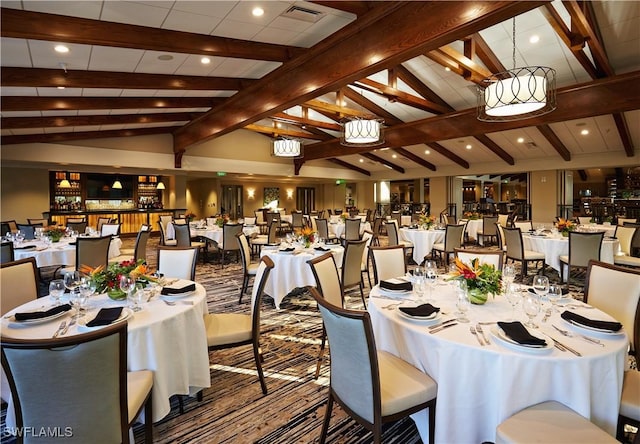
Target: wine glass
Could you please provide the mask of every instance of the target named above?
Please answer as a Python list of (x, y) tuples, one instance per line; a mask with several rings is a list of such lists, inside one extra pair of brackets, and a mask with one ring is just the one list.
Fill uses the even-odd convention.
[(533, 279), (533, 288), (536, 294), (541, 298), (546, 296), (549, 291), (549, 280), (547, 276), (541, 275), (536, 275)]
[(536, 294), (530, 292), (526, 292), (523, 302), (523, 309), (526, 315), (529, 319), (524, 325), (533, 329), (537, 329), (539, 327), (532, 320), (539, 314), (540, 310), (540, 297)]
[(124, 292), (127, 294), (127, 299), (131, 301), (131, 293), (135, 288), (135, 279), (134, 279), (129, 276), (125, 275), (121, 275), (120, 279), (119, 280), (119, 288)]
[(562, 298), (562, 286), (558, 284), (550, 284), (548, 290), (547, 297), (550, 303), (554, 312), (558, 312), (557, 305), (558, 301)]
[(506, 295), (507, 301), (511, 304), (512, 308), (512, 312), (510, 321), (516, 321), (516, 316), (515, 311), (517, 306), (520, 302), (522, 300), (521, 293), (520, 285), (513, 282), (509, 282), (506, 287)]
[[(84, 311), (83, 307), (91, 295), (95, 294), (96, 288), (96, 284), (92, 277), (87, 275), (81, 276), (81, 283), (79, 289), (79, 296), (78, 300), (79, 304), (79, 310)], [(83, 313), (80, 317), (85, 315)]]
[(426, 286), (424, 270), (419, 266), (414, 269), (413, 273), (414, 279), (414, 289), (419, 299), (424, 298), (425, 292), (425, 286)]
[(514, 264), (506, 264), (503, 266), (502, 275), (502, 279), (506, 282), (508, 287), (508, 284), (514, 281), (516, 273), (515, 266)]
[[(70, 292), (70, 299), (76, 301), (77, 301), (77, 291), (81, 283), (81, 275), (79, 271), (73, 271), (65, 273), (64, 278), (64, 285)], [(80, 311), (80, 307), (78, 305), (76, 308), (76, 315), (79, 315)]]
[(468, 295), (468, 290), (466, 282), (462, 280), (458, 280), (455, 292), (456, 294), (456, 307), (458, 311), (455, 313), (457, 317), (457, 321), (462, 323), (466, 323), (470, 322), (466, 315), (470, 307), (470, 301)]
[(60, 305), (60, 299), (63, 294), (65, 290), (65, 285), (63, 279), (55, 279), (50, 282), (49, 287), (49, 295), (54, 302), (55, 306)]
[(133, 311), (136, 312), (141, 311), (142, 309), (141, 305), (144, 299), (144, 290), (142, 284), (138, 283), (135, 283), (133, 288), (131, 292), (131, 300), (133, 303)]
[(436, 262), (428, 259), (425, 263), (425, 273), (424, 271), (425, 280), (429, 287), (429, 300), (433, 300), (432, 299), (433, 290), (437, 283), (438, 271)]

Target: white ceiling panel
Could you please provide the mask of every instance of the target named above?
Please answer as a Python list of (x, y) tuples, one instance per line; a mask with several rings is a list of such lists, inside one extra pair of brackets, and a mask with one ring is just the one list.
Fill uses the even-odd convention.
[(31, 57), (30, 50), (26, 40), (24, 39), (10, 38), (2, 37), (0, 40), (0, 54), (2, 58), (2, 66), (21, 67), (33, 67)]
[[(145, 51), (136, 68), (135, 72), (155, 74), (175, 74), (176, 70), (184, 63), (188, 56), (187, 54), (179, 53), (170, 53), (146, 50), (148, 51)], [(161, 56), (171, 56), (172, 60), (162, 60), (158, 58)]]
[(2, 7), (14, 7), (10, 4), (16, 4), (21, 3), (25, 10), (63, 15), (91, 19), (99, 19), (102, 8), (103, 1), (82, 0), (84, 1), (38, 1), (28, 0), (20, 2), (7, 2), (3, 0)]
[(111, 47), (95, 46), (93, 47), (88, 70), (97, 71), (132, 72), (134, 72), (145, 52), (144, 50)]
[[(69, 44), (65, 42), (55, 42), (32, 40), (28, 40), (28, 43), (33, 63), (34, 68), (64, 69), (62, 64), (65, 64), (67, 70), (87, 70), (88, 64), (91, 52), (91, 46), (78, 44)], [(69, 53), (59, 53), (54, 50), (54, 47), (62, 43), (69, 48)]]
[(122, 1), (106, 1), (103, 5), (102, 13), (100, 18), (105, 21), (133, 24), (143, 26), (160, 27), (167, 16), (169, 11), (165, 6), (170, 2), (152, 2), (153, 5), (136, 2)]

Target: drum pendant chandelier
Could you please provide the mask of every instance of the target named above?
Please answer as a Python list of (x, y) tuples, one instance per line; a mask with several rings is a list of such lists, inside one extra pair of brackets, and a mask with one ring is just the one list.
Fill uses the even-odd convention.
[(488, 122), (515, 121), (546, 114), (556, 109), (556, 97), (555, 70), (549, 67), (535, 66), (515, 68), (515, 18), (513, 17), (513, 51), (512, 56), (514, 69), (495, 74), (483, 79), (482, 84), (489, 86), (478, 86), (477, 92), (478, 102), (478, 120)]
[(301, 157), (303, 149), (302, 143), (300, 140), (289, 138), (283, 137), (279, 137), (273, 140), (272, 147), (272, 155), (278, 157)]
[(383, 119), (371, 118), (351, 117), (341, 124), (343, 129), (340, 141), (341, 145), (353, 147), (369, 147), (384, 144)]

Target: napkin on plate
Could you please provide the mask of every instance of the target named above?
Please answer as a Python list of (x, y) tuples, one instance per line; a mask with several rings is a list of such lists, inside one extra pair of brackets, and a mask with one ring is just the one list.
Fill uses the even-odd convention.
[(423, 317), (428, 317), (435, 313), (439, 312), (440, 308), (427, 303), (428, 304), (423, 304), (416, 307), (399, 307), (398, 309), (404, 313), (410, 316)]
[(509, 338), (522, 345), (537, 346), (541, 347), (547, 344), (545, 340), (531, 335), (521, 322), (516, 321), (514, 322), (497, 322), (498, 325)]
[(29, 312), (17, 313), (14, 314), (16, 321), (25, 321), (39, 319), (48, 317), (63, 312), (69, 311), (71, 308), (71, 304), (63, 304), (44, 311)]
[(604, 330), (614, 332), (616, 332), (622, 329), (622, 324), (619, 322), (609, 321), (595, 320), (584, 317), (576, 313), (569, 311), (564, 311), (560, 316), (567, 321), (600, 330)]
[(102, 308), (98, 313), (94, 319), (86, 323), (86, 327), (92, 327), (108, 325), (118, 319), (121, 315), (123, 307), (115, 307), (113, 308)]
[(315, 250), (320, 251), (330, 251), (330, 248), (327, 248), (318, 246), (314, 248)]
[(291, 247), (287, 248), (281, 249), (278, 251), (285, 252), (291, 252), (295, 250), (295, 248), (294, 247)]
[(392, 281), (388, 281), (382, 280), (379, 285), (383, 289), (397, 291), (412, 291), (413, 288), (411, 282), (404, 282), (397, 280)]
[(172, 295), (185, 293), (193, 291), (195, 291), (196, 287), (195, 288), (195, 283), (193, 283), (180, 287), (165, 287), (161, 290), (161, 294), (164, 295)]

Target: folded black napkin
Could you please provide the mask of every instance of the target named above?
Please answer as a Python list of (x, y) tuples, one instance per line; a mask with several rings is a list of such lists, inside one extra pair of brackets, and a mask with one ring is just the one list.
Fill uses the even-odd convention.
[[(565, 288), (562, 288), (562, 294), (563, 296), (569, 294), (569, 290)], [(530, 293), (537, 294), (533, 288), (528, 288), (528, 290)]]
[(77, 245), (77, 242), (70, 242), (68, 245), (75, 246), (73, 245)]
[(195, 288), (195, 283), (192, 283), (180, 288), (170, 287), (165, 287), (161, 290), (161, 294), (164, 295), (172, 295), (186, 293), (188, 292), (195, 291), (196, 287)]
[(418, 317), (428, 317), (435, 313), (440, 311), (440, 307), (435, 307), (430, 304), (423, 304), (416, 307), (398, 307), (401, 311), (408, 315)]
[(35, 249), (36, 247), (36, 245), (26, 245), (28, 246), (14, 247), (14, 250), (18, 250)]
[(315, 250), (322, 251), (330, 251), (330, 248), (327, 248), (318, 246), (314, 248)]
[(379, 286), (380, 284), (380, 288), (388, 290), (401, 291), (412, 291), (412, 286), (411, 282), (405, 282), (397, 283), (381, 280)]
[(418, 226), (412, 225), (407, 228), (409, 229), (418, 229)]
[(70, 304), (64, 304), (52, 308), (48, 310), (44, 311), (17, 313), (16, 312), (14, 316), (16, 321), (23, 321), (39, 319), (48, 317), (59, 313), (68, 311), (72, 308)]
[(278, 251), (287, 252), (291, 252), (295, 250), (295, 248), (294, 247), (291, 247), (287, 248), (281, 249)]
[(622, 329), (622, 325), (620, 322), (612, 321), (607, 321), (595, 320), (587, 318), (570, 311), (564, 311), (560, 316), (567, 321), (571, 322), (585, 326), (601, 330), (605, 330), (609, 331), (616, 332)]
[(89, 321), (86, 325), (88, 327), (92, 327), (108, 325), (119, 318), (122, 312), (122, 307), (116, 307), (112, 308), (105, 308), (101, 309), (93, 320)]
[(497, 324), (509, 338), (522, 345), (539, 346), (541, 347), (547, 344), (545, 340), (531, 335), (521, 322), (516, 321), (514, 322), (497, 322)]

